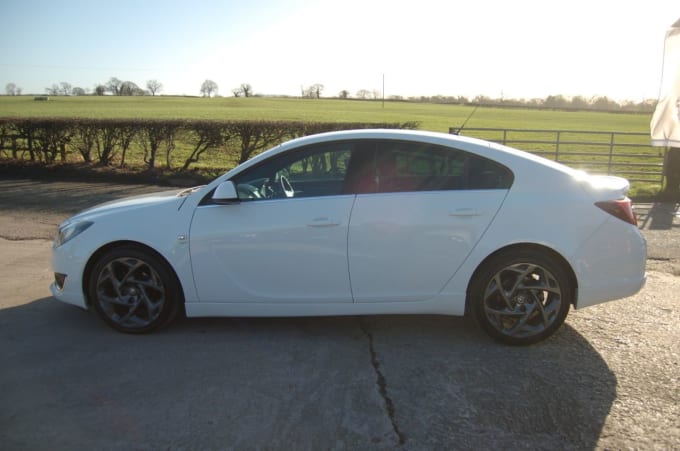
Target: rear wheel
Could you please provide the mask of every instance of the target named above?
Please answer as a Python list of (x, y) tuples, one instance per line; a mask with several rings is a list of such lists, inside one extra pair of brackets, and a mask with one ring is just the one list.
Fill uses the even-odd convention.
[(564, 322), (574, 298), (575, 289), (561, 263), (548, 254), (533, 250), (520, 250), (497, 255), (489, 260), (474, 278), (470, 288), (469, 299), (475, 318), (480, 325), (491, 337), (502, 342), (515, 345), (523, 345), (538, 342), (552, 335)]
[(99, 316), (111, 327), (124, 333), (144, 333), (149, 332), (171, 321), (177, 315), (181, 302), (181, 290), (172, 271), (164, 261), (151, 253), (136, 247), (125, 246), (113, 249), (102, 256), (96, 263), (91, 271), (88, 290), (89, 298)]

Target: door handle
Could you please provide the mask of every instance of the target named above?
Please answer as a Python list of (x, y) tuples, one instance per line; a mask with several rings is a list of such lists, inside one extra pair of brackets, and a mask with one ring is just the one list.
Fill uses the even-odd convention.
[(317, 228), (339, 226), (341, 222), (338, 220), (330, 219), (326, 217), (317, 217), (307, 224), (308, 227), (313, 227)]
[(449, 216), (456, 217), (471, 217), (480, 216), (484, 215), (484, 211), (474, 209), (470, 208), (462, 208), (449, 212)]

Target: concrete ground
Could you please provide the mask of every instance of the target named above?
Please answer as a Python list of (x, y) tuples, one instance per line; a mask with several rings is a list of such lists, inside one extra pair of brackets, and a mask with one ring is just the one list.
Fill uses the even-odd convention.
[(155, 189), (143, 186), (123, 186), (0, 179), (0, 185), (0, 287), (0, 449), (354, 449), (672, 449), (680, 447), (680, 277), (675, 250), (680, 228), (677, 205), (657, 204), (638, 210), (650, 244), (649, 281), (644, 290), (632, 298), (571, 312), (563, 328), (552, 338), (532, 347), (516, 348), (493, 343), (466, 318), (403, 316), (277, 319), (186, 319), (154, 335), (130, 336), (113, 332), (93, 315), (50, 298), (49, 240), (58, 221), (91, 203)]

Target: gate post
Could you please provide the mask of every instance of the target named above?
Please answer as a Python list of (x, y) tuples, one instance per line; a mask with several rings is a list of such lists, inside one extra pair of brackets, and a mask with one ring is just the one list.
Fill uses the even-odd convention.
[(680, 189), (680, 148), (674, 148), (672, 147), (667, 149), (664, 164), (663, 172), (665, 176), (666, 180), (665, 193), (677, 193)]

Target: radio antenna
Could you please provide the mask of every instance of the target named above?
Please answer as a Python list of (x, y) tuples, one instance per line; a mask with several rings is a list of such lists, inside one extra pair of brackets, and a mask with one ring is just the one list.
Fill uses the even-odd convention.
[(464, 128), (467, 123), (470, 119), (475, 113), (479, 107), (479, 104), (477, 104), (471, 113), (470, 113), (461, 126), (454, 134), (456, 135), (460, 135), (460, 133)]

